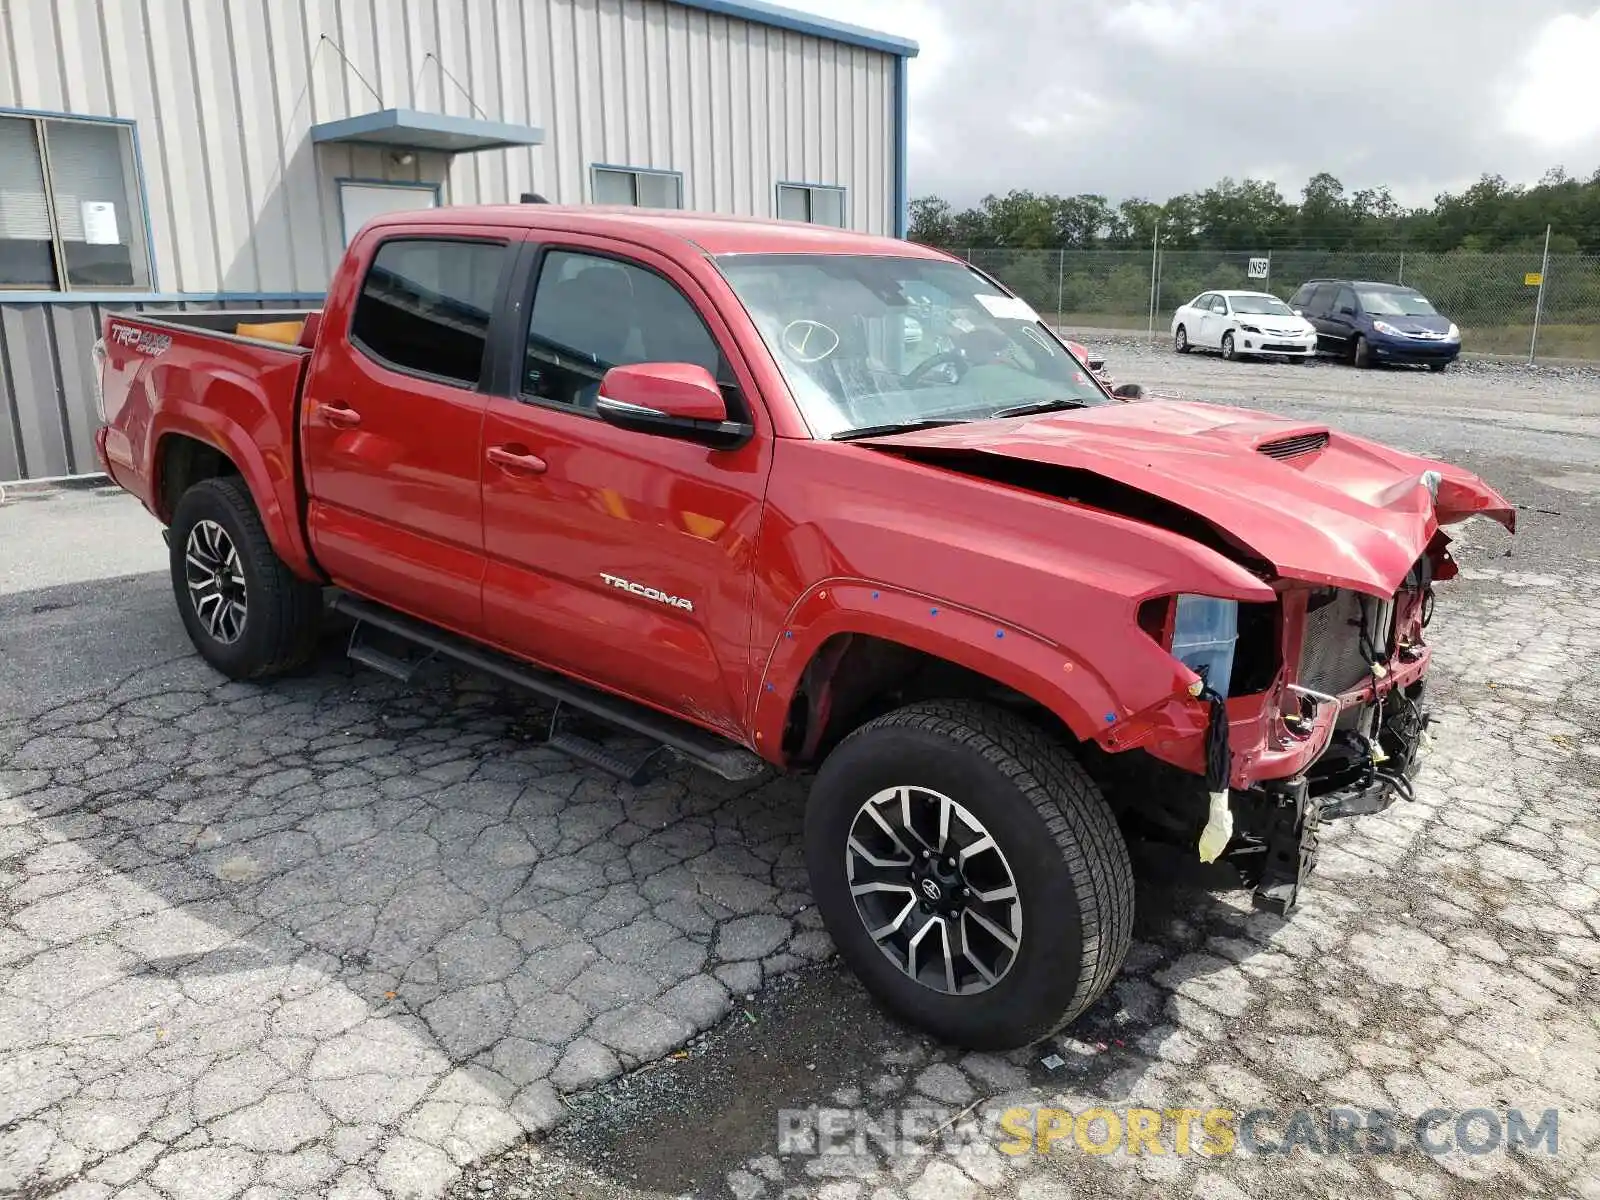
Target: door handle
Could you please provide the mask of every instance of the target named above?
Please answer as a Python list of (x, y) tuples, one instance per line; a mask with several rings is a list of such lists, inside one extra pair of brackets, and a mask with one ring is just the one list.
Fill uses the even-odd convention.
[(522, 474), (543, 474), (548, 468), (546, 461), (538, 456), (528, 452), (520, 446), (494, 446), (486, 452), (486, 459), (492, 464), (509, 473)]
[(358, 412), (341, 401), (321, 404), (321, 411), (324, 418), (330, 425), (341, 428), (352, 428), (358, 426), (362, 420)]

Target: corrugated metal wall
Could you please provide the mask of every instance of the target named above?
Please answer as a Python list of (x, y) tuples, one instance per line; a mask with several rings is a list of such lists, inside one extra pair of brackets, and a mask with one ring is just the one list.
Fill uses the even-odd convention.
[(31, 303), (0, 304), (0, 482), (99, 472), (92, 441), (99, 423), (92, 372), (91, 346), (99, 334), (103, 314), (110, 311), (170, 312), (203, 309), (256, 310), (283, 306), (265, 302), (153, 304)]
[[(0, 108), (135, 120), (159, 293), (319, 294), (344, 246), (337, 183), (340, 178), (443, 183), (445, 203), (506, 202), (533, 190), (558, 203), (588, 203), (594, 163), (678, 171), (687, 207), (760, 216), (775, 216), (778, 181), (843, 186), (850, 226), (884, 234), (895, 229), (896, 59), (891, 55), (659, 0), (0, 0)], [(89, 354), (102, 306), (84, 303), (8, 303), (0, 290), (0, 481), (92, 471), (95, 418)], [(419, 152), (408, 162), (386, 148), (310, 144), (311, 126), (391, 106), (542, 126), (546, 145), (455, 157)]]
[[(894, 57), (655, 0), (9, 0), (0, 6), (0, 106), (137, 120), (159, 291), (296, 293), (321, 291), (342, 248), (337, 178), (446, 182), (449, 203), (503, 202), (531, 189), (559, 202), (587, 202), (591, 163), (680, 170), (688, 207), (770, 216), (778, 180), (846, 186), (850, 225), (877, 233), (894, 229)], [(546, 145), (462, 157), (420, 153), (408, 164), (386, 149), (311, 145), (311, 125), (386, 107), (408, 107), (544, 127)]]

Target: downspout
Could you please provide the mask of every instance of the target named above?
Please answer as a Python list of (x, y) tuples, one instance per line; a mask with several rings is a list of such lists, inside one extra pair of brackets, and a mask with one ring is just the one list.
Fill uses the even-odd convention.
[(894, 191), (894, 237), (905, 239), (908, 229), (908, 182), (907, 143), (908, 121), (907, 55), (896, 55), (894, 76), (896, 123), (894, 167), (895, 176)]

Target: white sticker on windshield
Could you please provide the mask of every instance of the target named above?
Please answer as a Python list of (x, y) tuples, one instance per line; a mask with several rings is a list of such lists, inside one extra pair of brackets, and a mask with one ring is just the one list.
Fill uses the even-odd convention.
[(977, 294), (974, 298), (995, 318), (1037, 322), (1039, 318), (1035, 311), (1024, 301), (1018, 298), (999, 295)]

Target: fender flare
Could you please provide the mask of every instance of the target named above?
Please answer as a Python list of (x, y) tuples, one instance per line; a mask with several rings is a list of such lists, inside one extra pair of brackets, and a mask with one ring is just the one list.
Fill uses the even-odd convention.
[(167, 438), (178, 435), (205, 444), (227, 457), (237, 468), (257, 508), (272, 547), (289, 568), (307, 581), (323, 578), (312, 559), (300, 525), (294, 461), (279, 461), (280, 455), (265, 456), (249, 432), (220, 409), (171, 398), (163, 404), (152, 423), (146, 477), (151, 480), (151, 500), (163, 522), (170, 522), (172, 513), (161, 511), (164, 483), (161, 474)]
[(1079, 740), (1088, 741), (1131, 713), (1116, 700), (1102, 674), (1049, 639), (978, 611), (950, 605), (925, 595), (855, 579), (829, 579), (814, 585), (796, 602), (770, 650), (755, 696), (751, 725), (757, 750), (771, 761), (779, 761), (788, 714), (805, 669), (829, 638), (842, 634), (860, 634), (900, 643), (982, 674), (1029, 697), (1056, 714)]

